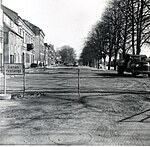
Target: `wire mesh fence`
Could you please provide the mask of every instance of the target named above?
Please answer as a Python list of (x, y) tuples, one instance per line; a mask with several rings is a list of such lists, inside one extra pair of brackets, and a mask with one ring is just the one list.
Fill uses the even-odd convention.
[[(89, 68), (53, 68), (49, 69), (30, 69), (26, 70), (25, 81), (25, 92), (29, 92), (31, 91), (35, 92), (68, 93), (78, 93), (76, 94), (85, 93), (112, 93), (116, 92), (121, 93), (140, 93), (149, 92), (150, 88), (149, 83), (149, 78), (146, 78), (142, 76), (140, 77), (134, 78), (130, 75), (126, 75), (122, 77), (119, 77), (115, 71), (98, 71), (92, 70)], [(17, 75), (19, 76), (7, 76), (7, 81), (6, 79), (7, 87), (7, 92), (15, 92), (13, 93), (19, 92), (23, 92), (24, 90), (24, 79), (22, 75)], [(3, 83), (4, 83), (3, 78), (0, 78), (0, 91), (2, 92), (4, 88)]]
[[(26, 92), (31, 91), (42, 91), (58, 93), (78, 93), (79, 91), (79, 69), (67, 68), (56, 68), (52, 69), (45, 69), (47, 70), (41, 69), (35, 69), (27, 70), (25, 76), (25, 90)], [(6, 80), (7, 86), (7, 92), (23, 92), (24, 88), (24, 79), (22, 75), (18, 75), (20, 76), (7, 76)], [(0, 85), (0, 91), (3, 91), (4, 87), (4, 78), (1, 78)]]

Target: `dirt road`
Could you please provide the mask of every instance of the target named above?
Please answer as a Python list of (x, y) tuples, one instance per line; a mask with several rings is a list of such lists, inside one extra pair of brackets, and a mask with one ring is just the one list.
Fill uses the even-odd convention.
[[(26, 93), (24, 97), (17, 95), (10, 100), (1, 100), (0, 103), (0, 144), (26, 144), (30, 145), (33, 144), (40, 145), (38, 144), (47, 145), (45, 144), (54, 145), (150, 145), (150, 93), (149, 78), (142, 76), (135, 78), (127, 74), (122, 77), (118, 77), (115, 71), (97, 71), (89, 69), (80, 69), (80, 98), (78, 94), (78, 74), (76, 69), (52, 69), (44, 72), (39, 70), (36, 74), (32, 72), (26, 75)], [(12, 91), (21, 90), (21, 77), (15, 77), (7, 80), (8, 84), (8, 89)]]

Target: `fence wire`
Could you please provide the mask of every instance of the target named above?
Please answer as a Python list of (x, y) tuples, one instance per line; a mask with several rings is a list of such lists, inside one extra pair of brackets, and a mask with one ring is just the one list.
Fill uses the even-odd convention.
[[(25, 92), (29, 92), (31, 91), (35, 92), (68, 93), (121, 93), (119, 94), (131, 93), (135, 94), (142, 93), (149, 93), (150, 88), (149, 83), (149, 78), (141, 76), (134, 78), (130, 75), (126, 75), (122, 77), (119, 77), (116, 72), (112, 71), (91, 70), (89, 67), (89, 69), (85, 68), (53, 68), (49, 69), (30, 69), (26, 70), (25, 81)], [(12, 92), (14, 93), (19, 92), (23, 92), (23, 79), (24, 79), (22, 75), (18, 76), (7, 76), (7, 81), (6, 79), (7, 87), (7, 91), (8, 93)], [(0, 81), (0, 90), (2, 94), (4, 88), (3, 83), (3, 78), (1, 78)]]

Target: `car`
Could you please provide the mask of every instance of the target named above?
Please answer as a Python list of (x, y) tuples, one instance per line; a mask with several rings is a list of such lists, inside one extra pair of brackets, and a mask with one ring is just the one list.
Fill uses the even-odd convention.
[(131, 74), (135, 77), (136, 75), (143, 74), (147, 74), (150, 79), (150, 61), (147, 57), (146, 55), (138, 55), (126, 54), (125, 59), (123, 60), (118, 61), (118, 75), (123, 75), (124, 72), (128, 72), (133, 73)]
[(38, 65), (37, 63), (31, 63), (31, 68), (35, 68), (39, 66)]
[(73, 66), (73, 63), (64, 63), (65, 66)]

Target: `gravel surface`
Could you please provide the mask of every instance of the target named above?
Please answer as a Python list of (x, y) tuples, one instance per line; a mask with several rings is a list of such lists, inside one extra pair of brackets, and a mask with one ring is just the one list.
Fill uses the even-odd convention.
[[(128, 74), (121, 77), (118, 77), (115, 71), (106, 71), (86, 69), (80, 69), (80, 97), (78, 94), (78, 68), (68, 68), (66, 69), (60, 68), (43, 71), (42, 69), (38, 70), (28, 70), (28, 74), (26, 74), (26, 92), (23, 97), (22, 91), (22, 76), (17, 76), (7, 79), (7, 86), (8, 93), (12, 93), (12, 100), (1, 100), (0, 105), (0, 144), (10, 145), (87, 145), (140, 145), (150, 145), (150, 96), (149, 81), (150, 79), (145, 76), (141, 75), (135, 78)], [(3, 88), (2, 84), (4, 79), (1, 79), (1, 91)]]

